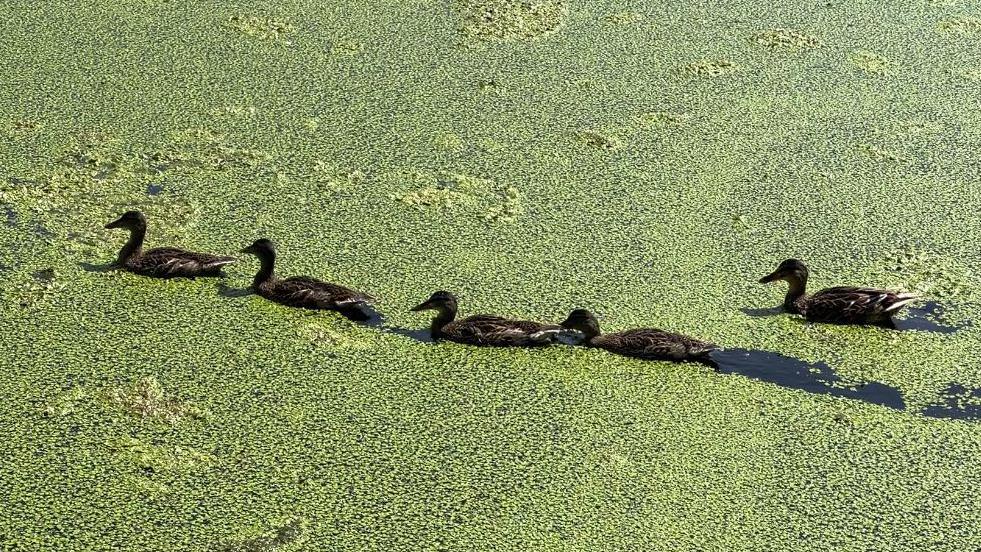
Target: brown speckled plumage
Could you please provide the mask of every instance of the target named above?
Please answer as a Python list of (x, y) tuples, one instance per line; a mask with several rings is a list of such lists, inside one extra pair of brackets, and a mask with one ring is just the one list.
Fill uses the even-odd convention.
[(845, 324), (881, 324), (889, 322), (892, 315), (911, 302), (919, 298), (916, 294), (873, 288), (841, 286), (824, 289), (812, 295), (805, 294), (809, 272), (807, 267), (801, 260), (789, 259), (781, 263), (775, 271), (761, 279), (761, 284), (781, 280), (788, 281), (789, 288), (783, 305), (787, 312), (800, 314), (810, 321)]
[(144, 251), (142, 247), (145, 238), (147, 227), (146, 220), (143, 214), (137, 211), (128, 211), (118, 219), (106, 225), (106, 229), (117, 228), (124, 228), (130, 231), (130, 238), (120, 251), (117, 260), (119, 266), (129, 271), (146, 276), (164, 278), (183, 277), (221, 276), (223, 267), (236, 261), (235, 257), (213, 255), (169, 247), (156, 248)]
[(274, 271), (276, 252), (273, 243), (266, 239), (259, 239), (241, 252), (255, 254), (260, 259), (260, 268), (253, 280), (252, 289), (262, 297), (287, 306), (299, 308), (340, 311), (346, 313), (356, 311), (364, 305), (373, 301), (371, 296), (343, 286), (318, 280), (310, 277), (300, 276), (281, 279), (275, 276)]
[(654, 328), (633, 329), (614, 333), (602, 334), (596, 317), (587, 310), (578, 309), (572, 312), (566, 320), (561, 323), (562, 327), (581, 332), (584, 337), (584, 344), (621, 355), (649, 360), (676, 361), (705, 361), (710, 353), (718, 347), (710, 343), (687, 336)]
[(456, 342), (481, 346), (512, 346), (529, 347), (549, 345), (555, 341), (556, 335), (563, 329), (558, 326), (523, 320), (515, 320), (493, 315), (475, 315), (456, 321), (457, 307), (456, 297), (451, 293), (439, 290), (423, 303), (412, 309), (413, 311), (436, 310), (438, 315), (432, 320), (431, 333), (434, 340), (444, 339)]

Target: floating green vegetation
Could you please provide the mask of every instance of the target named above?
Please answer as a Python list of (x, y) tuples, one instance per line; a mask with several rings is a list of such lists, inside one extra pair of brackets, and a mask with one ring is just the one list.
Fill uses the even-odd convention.
[(59, 278), (54, 268), (47, 268), (42, 270), (24, 274), (0, 284), (0, 290), (5, 300), (10, 303), (26, 309), (36, 308), (49, 303), (60, 292), (65, 289), (67, 284)]
[(110, 440), (107, 444), (110, 449), (124, 465), (130, 465), (147, 474), (166, 472), (186, 472), (205, 467), (214, 462), (215, 456), (187, 447), (152, 444), (131, 436), (125, 436), (120, 438)]
[(960, 74), (965, 79), (976, 82), (981, 81), (981, 68), (976, 69), (966, 69), (961, 71)]
[(286, 38), (296, 32), (296, 28), (287, 19), (240, 15), (233, 15), (227, 19), (225, 25), (246, 35), (263, 40), (286, 40)]
[(753, 39), (756, 43), (769, 48), (808, 49), (812, 49), (819, 46), (819, 41), (816, 36), (802, 31), (784, 28), (774, 29), (763, 31), (753, 35)]
[(581, 142), (591, 147), (599, 150), (612, 151), (621, 149), (625, 146), (623, 140), (619, 137), (610, 133), (587, 129), (579, 131), (575, 133), (576, 138)]
[(82, 402), (86, 400), (90, 395), (88, 391), (81, 387), (72, 387), (72, 388), (60, 394), (45, 405), (43, 411), (46, 416), (54, 418), (59, 417), (66, 416), (75, 412)]
[(304, 536), (309, 525), (308, 520), (297, 518), (277, 526), (260, 536), (236, 540), (218, 549), (224, 552), (285, 552), (293, 550), (299, 550), (306, 540)]
[(208, 412), (194, 405), (167, 396), (161, 383), (153, 376), (147, 376), (128, 386), (114, 389), (108, 393), (109, 401), (130, 413), (144, 419), (150, 419), (169, 424), (176, 424), (184, 420), (206, 419), (211, 416)]
[(422, 209), (449, 210), (460, 209), (477, 210), (482, 219), (493, 222), (511, 222), (523, 212), (521, 194), (516, 187), (497, 183), (489, 179), (480, 178), (460, 173), (442, 172), (437, 174), (417, 171), (402, 176), (414, 184), (414, 189), (394, 197), (405, 204)]
[(649, 129), (663, 127), (679, 126), (689, 121), (691, 117), (687, 114), (664, 111), (652, 111), (643, 113), (635, 117), (635, 121), (642, 129)]
[(929, 406), (941, 407), (941, 408), (963, 412), (970, 411), (976, 411), (981, 412), (981, 389), (973, 389), (958, 385), (951, 385), (940, 394), (937, 401)]
[(348, 57), (356, 55), (364, 49), (364, 44), (358, 40), (343, 38), (338, 38), (330, 41), (329, 46), (329, 52), (334, 55), (342, 57)]
[(977, 17), (955, 17), (941, 22), (938, 26), (939, 30), (946, 32), (950, 32), (965, 35), (973, 35), (981, 33), (981, 18)]
[(864, 50), (850, 52), (848, 59), (851, 64), (869, 75), (882, 75), (888, 73), (892, 67), (892, 63), (885, 57), (870, 51)]
[(303, 324), (299, 330), (300, 335), (309, 342), (313, 348), (339, 349), (356, 351), (369, 349), (375, 346), (371, 341), (353, 332), (351, 327), (338, 327), (332, 322), (325, 320), (315, 320)]
[(40, 124), (35, 121), (27, 119), (16, 119), (6, 124), (8, 133), (15, 136), (22, 136), (36, 131), (40, 129)]
[(900, 152), (872, 144), (862, 143), (856, 147), (863, 153), (874, 159), (882, 161), (901, 162), (906, 160), (905, 156)]
[[(0, 311), (2, 504), (0, 550), (447, 550), (782, 550), (859, 552), (977, 548), (981, 391), (981, 264), (978, 174), (981, 128), (977, 108), (978, 34), (937, 28), (939, 21), (978, 16), (964, 0), (947, 9), (901, 2), (772, 3), (518, 2), (250, 2), (121, 0), (44, 3), (41, 10), (16, 1), (0, 23), (0, 67), (9, 82), (0, 100)], [(833, 386), (878, 383), (902, 396), (905, 411), (862, 402), (862, 388), (839, 397), (690, 366), (641, 362), (579, 347), (508, 351), (419, 342), (431, 317), (405, 312), (440, 287), (457, 293), (464, 314), (487, 312), (557, 322), (576, 306), (602, 312), (604, 329), (663, 326), (737, 349), (769, 351), (828, 368)], [(258, 263), (244, 258), (221, 279), (156, 280), (108, 268), (127, 233), (102, 227), (132, 207), (149, 217), (148, 245), (231, 253), (262, 234), (281, 246), (283, 275), (311, 274), (377, 294), (384, 328), (355, 324), (335, 314), (302, 312), (236, 293), (247, 286)], [(955, 333), (818, 325), (776, 312), (786, 288), (756, 283), (787, 256), (809, 261), (813, 288), (869, 284), (923, 293), (900, 317), (954, 322)], [(869, 78), (846, 56), (861, 47), (889, 57), (893, 65)], [(821, 38), (814, 51), (792, 34), (769, 35), (758, 45), (753, 34), (777, 26)], [(920, 414), (933, 406), (967, 411), (957, 421)], [(743, 68), (706, 66), (687, 73), (685, 63), (729, 59)], [(264, 37), (225, 25), (233, 13)], [(192, 422), (194, 404), (212, 417)]]
[(144, 153), (143, 157), (149, 169), (158, 172), (173, 170), (206, 170), (217, 171), (232, 168), (255, 168), (269, 161), (272, 157), (263, 151), (241, 147), (228, 139), (227, 135), (202, 127), (185, 129), (172, 134), (169, 141), (161, 148)]
[(607, 22), (618, 25), (624, 25), (633, 24), (643, 20), (645, 16), (635, 11), (631, 11), (622, 11), (604, 16), (604, 18)]
[(351, 170), (342, 169), (333, 163), (318, 159), (315, 162), (310, 174), (308, 176), (311, 181), (315, 182), (323, 189), (333, 193), (354, 190), (363, 185), (367, 177), (363, 171), (357, 169)]
[(889, 279), (901, 288), (923, 294), (933, 298), (944, 300), (952, 300), (968, 291), (972, 272), (961, 262), (946, 256), (915, 248), (908, 248), (888, 255), (885, 260), (885, 269), (893, 275)]
[(436, 136), (434, 142), (437, 149), (450, 152), (456, 152), (464, 149), (465, 143), (462, 137), (454, 133), (444, 133)]
[(483, 41), (509, 41), (535, 39), (552, 33), (561, 28), (568, 13), (567, 1), (562, 0), (453, 0), (454, 9), (460, 14), (460, 32), (469, 39)]
[(235, 106), (228, 106), (217, 108), (212, 112), (216, 115), (232, 117), (233, 118), (253, 118), (256, 114), (256, 108), (253, 106), (233, 105)]
[(686, 73), (693, 76), (704, 77), (719, 77), (733, 73), (739, 70), (739, 66), (734, 62), (727, 60), (701, 60), (687, 65), (683, 68)]

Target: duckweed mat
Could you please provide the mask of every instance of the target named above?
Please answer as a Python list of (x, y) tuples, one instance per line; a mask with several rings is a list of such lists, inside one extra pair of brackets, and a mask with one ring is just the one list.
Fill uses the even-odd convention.
[[(968, 0), (672, 3), (625, 0), (288, 2), (4, 0), (0, 38), (0, 375), (0, 550), (975, 550), (979, 537), (981, 335), (978, 325), (981, 144), (981, 4)], [(830, 370), (814, 380), (876, 383), (901, 395), (905, 410), (815, 391), (689, 365), (646, 363), (570, 346), (507, 352), (417, 340), (429, 317), (406, 311), (438, 288), (458, 293), (463, 314), (486, 312), (559, 321), (574, 307), (594, 309), (606, 330), (652, 325), (683, 332), (736, 349), (767, 351)], [(229, 267), (227, 280), (154, 281), (110, 269), (125, 235), (101, 227), (127, 209), (142, 209), (151, 223), (147, 242), (231, 254), (262, 235), (279, 243), (281, 274), (306, 274), (357, 287), (379, 297), (386, 328), (360, 325), (329, 313), (297, 312), (242, 293), (257, 266), (251, 257)], [(755, 283), (787, 256), (808, 261), (814, 286), (876, 285), (920, 292), (933, 307), (914, 313), (954, 332), (812, 325), (774, 311), (785, 289)]]

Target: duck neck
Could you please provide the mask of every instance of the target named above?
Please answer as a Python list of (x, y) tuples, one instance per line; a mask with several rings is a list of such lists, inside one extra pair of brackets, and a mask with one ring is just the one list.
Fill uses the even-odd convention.
[(807, 277), (803, 275), (795, 275), (786, 279), (789, 286), (787, 294), (784, 301), (784, 307), (787, 312), (799, 314), (800, 310), (797, 305), (797, 301), (804, 296), (806, 291)]
[(120, 251), (117, 260), (118, 264), (123, 265), (130, 259), (140, 253), (145, 238), (146, 230), (146, 226), (141, 224), (130, 228), (130, 236), (126, 243)]
[(457, 313), (457, 310), (455, 306), (442, 306), (437, 310), (437, 314), (433, 319), (431, 325), (431, 333), (434, 338), (442, 335), (443, 328), (454, 320)]
[(254, 289), (258, 289), (260, 285), (267, 282), (272, 279), (274, 271), (275, 259), (275, 252), (271, 251), (264, 251), (257, 254), (260, 261), (260, 268), (254, 277), (252, 286)]
[(592, 345), (592, 341), (597, 337), (601, 335), (601, 331), (599, 327), (598, 323), (589, 323), (580, 328), (584, 335), (584, 342), (587, 344)]

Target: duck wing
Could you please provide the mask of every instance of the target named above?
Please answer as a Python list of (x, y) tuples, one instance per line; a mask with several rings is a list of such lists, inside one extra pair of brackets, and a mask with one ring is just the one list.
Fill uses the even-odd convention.
[(662, 360), (677, 361), (694, 360), (704, 357), (718, 346), (691, 337), (654, 328), (648, 328), (601, 335), (590, 340), (592, 345), (621, 355), (651, 360)]
[(909, 303), (917, 299), (918, 295), (911, 293), (903, 293), (883, 289), (841, 286), (822, 290), (800, 302), (801, 310), (808, 320), (844, 323), (861, 323), (885, 319)]
[(298, 276), (275, 281), (264, 290), (269, 297), (281, 303), (291, 306), (315, 309), (329, 309), (336, 310), (364, 303), (369, 303), (374, 300), (371, 296), (340, 285), (321, 281), (310, 277)]
[(477, 345), (490, 346), (531, 346), (546, 345), (552, 342), (554, 338), (562, 328), (558, 326), (542, 324), (534, 321), (515, 320), (493, 315), (474, 315), (458, 321), (452, 322), (443, 327), (442, 332), (447, 338), (454, 341)]
[(235, 257), (213, 255), (206, 253), (194, 252), (170, 247), (149, 249), (127, 264), (127, 267), (141, 274), (158, 277), (181, 277), (214, 276), (219, 275), (221, 268), (236, 261)]

